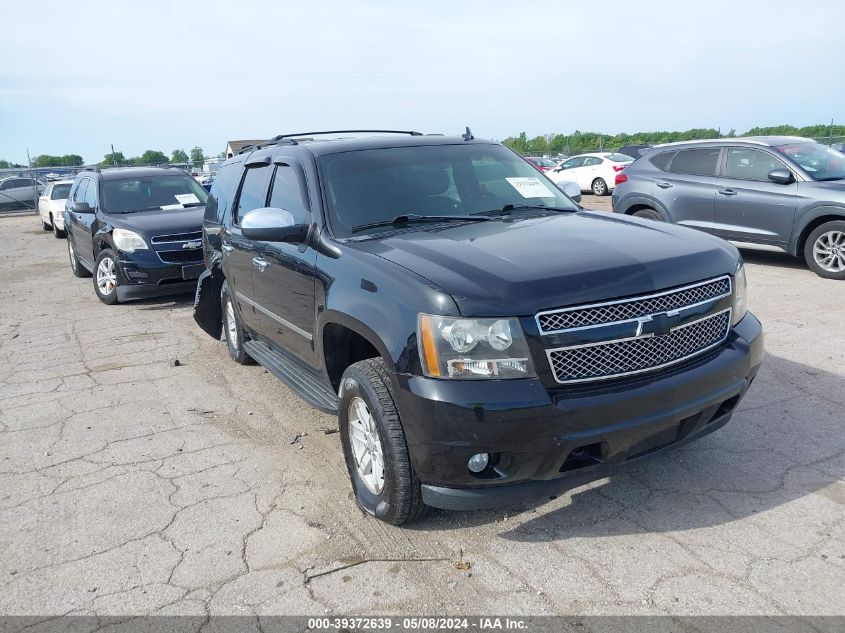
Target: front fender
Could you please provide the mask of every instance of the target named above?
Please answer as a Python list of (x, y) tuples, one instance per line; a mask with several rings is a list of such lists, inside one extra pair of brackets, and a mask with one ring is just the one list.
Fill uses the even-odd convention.
[(796, 256), (801, 256), (801, 242), (809, 225), (820, 218), (825, 217), (836, 219), (845, 220), (845, 206), (841, 206), (837, 204), (825, 203), (818, 203), (813, 206), (808, 206), (797, 213), (789, 246), (789, 253)]

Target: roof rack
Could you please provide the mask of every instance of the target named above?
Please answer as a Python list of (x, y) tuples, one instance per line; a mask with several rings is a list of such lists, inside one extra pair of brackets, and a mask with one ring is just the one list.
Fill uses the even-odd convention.
[(410, 130), (365, 129), (348, 129), (346, 130), (318, 131), (278, 135), (264, 143), (253, 144), (242, 147), (238, 152), (239, 155), (248, 151), (251, 151), (274, 145), (283, 144), (297, 145), (296, 137), (309, 137), (323, 135), (353, 133), (379, 133), (402, 134), (414, 136), (423, 136), (422, 132)]

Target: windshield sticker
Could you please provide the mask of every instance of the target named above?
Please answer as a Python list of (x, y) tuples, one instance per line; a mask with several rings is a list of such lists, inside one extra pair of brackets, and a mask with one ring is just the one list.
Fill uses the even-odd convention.
[(177, 194), (174, 196), (181, 205), (196, 204), (201, 203), (197, 196), (193, 193), (188, 193), (186, 194)]
[(505, 180), (521, 195), (525, 198), (547, 197), (554, 197), (554, 193), (543, 183), (537, 177), (509, 177)]
[(163, 205), (159, 208), (162, 210), (175, 210), (184, 209), (185, 207), (181, 204), (175, 204), (171, 205)]

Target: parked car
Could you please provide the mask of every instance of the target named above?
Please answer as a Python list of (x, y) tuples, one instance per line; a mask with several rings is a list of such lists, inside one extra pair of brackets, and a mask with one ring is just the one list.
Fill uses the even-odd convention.
[(629, 156), (636, 160), (648, 153), (652, 146), (647, 144), (633, 144), (631, 145), (626, 145), (619, 148), (616, 153)]
[(833, 279), (845, 279), (845, 155), (809, 139), (771, 136), (695, 141), (658, 146), (645, 159), (637, 161), (617, 177), (617, 190), (613, 193), (613, 210), (617, 213), (676, 223), (709, 232), (746, 247), (772, 249), (804, 257), (809, 267), (820, 276)]
[(184, 171), (172, 168), (129, 167), (79, 172), (74, 181), (65, 207), (64, 218), (69, 258), (73, 274), (79, 278), (93, 274), (95, 295), (104, 303), (111, 304), (136, 298), (193, 291), (199, 274), (203, 270), (201, 233), (203, 212), (207, 199), (206, 191)]
[(703, 436), (726, 423), (755, 376), (764, 356), (761, 324), (746, 308), (745, 277), (738, 251), (727, 242), (689, 229), (581, 210), (519, 156), (498, 143), (473, 138), (418, 134), (322, 140), (313, 132), (309, 141), (281, 135), (259, 149), (251, 148), (223, 163), (206, 206), (203, 239), (207, 269), (199, 279), (194, 312), (195, 321), (216, 340), (223, 332), (230, 357), (241, 365), (257, 361), (313, 406), (338, 416), (341, 443), (356, 499), (367, 513), (399, 525), (418, 516), (426, 505), (449, 509), (474, 509), (551, 495), (614, 472), (615, 468)]
[(0, 208), (12, 209), (13, 208), (26, 208), (33, 209), (35, 201), (43, 188), (43, 182), (37, 180), (34, 186), (33, 181), (30, 177), (20, 176), (12, 176), (0, 180)]
[(570, 180), (578, 183), (582, 191), (591, 192), (597, 196), (607, 195), (614, 188), (616, 174), (630, 164), (634, 159), (628, 155), (606, 152), (608, 153), (593, 153), (578, 155), (564, 161), (546, 174), (551, 179), (555, 182), (562, 180)]
[(547, 158), (539, 157), (525, 157), (527, 161), (528, 161), (539, 170), (543, 172), (548, 171), (556, 166), (556, 163), (552, 160)]
[(52, 230), (57, 238), (65, 237), (63, 213), (72, 183), (73, 179), (66, 180), (56, 180), (48, 182), (38, 199), (38, 211), (43, 230), (47, 231)]

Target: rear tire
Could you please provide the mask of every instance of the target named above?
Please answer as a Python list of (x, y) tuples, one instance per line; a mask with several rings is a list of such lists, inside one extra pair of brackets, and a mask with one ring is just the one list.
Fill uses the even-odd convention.
[(93, 282), (95, 293), (100, 301), (108, 305), (113, 305), (118, 303), (117, 289), (118, 285), (118, 265), (116, 256), (111, 249), (103, 249), (96, 259), (94, 267), (94, 277)]
[(656, 221), (665, 221), (662, 215), (657, 210), (650, 208), (644, 208), (638, 210), (631, 214), (632, 216), (651, 220)]
[(609, 191), (606, 182), (601, 178), (597, 178), (592, 182), (591, 189), (593, 194), (597, 196), (604, 196), (608, 195)]
[(244, 349), (244, 343), (247, 339), (236, 304), (233, 299), (227, 281), (223, 281), (221, 292), (221, 308), (223, 323), (223, 329), (229, 355), (237, 363), (243, 365), (254, 365), (255, 361)]
[(824, 223), (811, 232), (804, 245), (804, 255), (809, 268), (819, 276), (828, 279), (845, 280), (845, 221), (837, 220)]
[(52, 228), (55, 237), (58, 239), (65, 238), (66, 234), (64, 230), (60, 230), (56, 225), (55, 219), (51, 216), (50, 216)]
[(338, 413), (340, 435), (347, 467), (357, 501), (366, 512), (389, 524), (400, 525), (419, 518), (425, 512), (420, 485), (411, 463), (405, 438), (386, 365), (381, 357), (356, 362), (346, 369), (341, 380), (341, 392)]
[(82, 278), (87, 277), (91, 274), (79, 261), (74, 248), (72, 240), (72, 236), (68, 235), (67, 240), (68, 253), (71, 269), (74, 276)]

